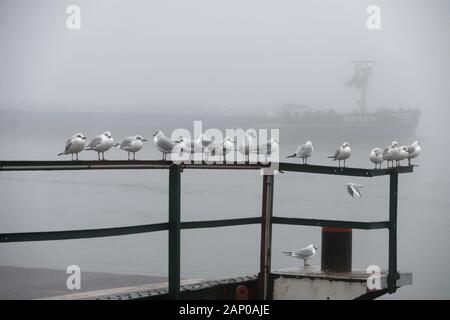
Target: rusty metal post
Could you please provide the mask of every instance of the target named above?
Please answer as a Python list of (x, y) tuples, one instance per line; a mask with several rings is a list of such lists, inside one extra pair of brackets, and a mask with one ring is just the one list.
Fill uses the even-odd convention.
[(399, 278), (399, 275), (397, 269), (397, 213), (398, 191), (398, 173), (390, 173), (390, 187), (389, 210), (389, 253), (388, 284), (389, 293), (393, 293), (396, 292), (396, 283)]
[(180, 299), (180, 254), (181, 250), (180, 239), (180, 231), (181, 221), (180, 213), (181, 191), (181, 168), (177, 165), (172, 165), (169, 170), (169, 228), (168, 232), (169, 244), (169, 261), (168, 265), (169, 271), (168, 285), (169, 289), (169, 295), (171, 299)]
[(271, 250), (272, 228), (273, 204), (274, 180), (274, 174), (270, 175), (264, 175), (263, 178), (262, 209), (261, 230), (260, 262), (259, 287), (259, 299), (268, 299), (269, 295), (268, 291), (271, 271)]

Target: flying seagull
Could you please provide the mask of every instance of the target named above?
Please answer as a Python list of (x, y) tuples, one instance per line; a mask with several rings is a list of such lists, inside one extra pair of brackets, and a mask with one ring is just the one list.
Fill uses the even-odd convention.
[(346, 184), (345, 185), (348, 192), (352, 197), (357, 196), (357, 197), (361, 197), (360, 187), (361, 188), (364, 186), (353, 183), (348, 183)]

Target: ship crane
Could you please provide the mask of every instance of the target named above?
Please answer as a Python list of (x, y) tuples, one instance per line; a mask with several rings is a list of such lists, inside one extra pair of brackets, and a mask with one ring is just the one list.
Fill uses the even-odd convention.
[(366, 114), (366, 107), (367, 89), (370, 75), (371, 77), (372, 68), (375, 62), (373, 61), (353, 61), (355, 71), (352, 77), (347, 81), (343, 84), (349, 88), (355, 87), (355, 89), (360, 91), (361, 96), (358, 102), (359, 107), (362, 114)]

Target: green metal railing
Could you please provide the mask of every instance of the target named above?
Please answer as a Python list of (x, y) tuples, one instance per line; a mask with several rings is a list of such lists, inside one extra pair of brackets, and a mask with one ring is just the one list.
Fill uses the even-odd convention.
[(279, 171), (284, 172), (300, 172), (320, 174), (367, 177), (384, 176), (388, 175), (390, 178), (389, 221), (365, 222), (281, 217), (273, 215), (274, 175), (263, 175), (262, 212), (261, 217), (185, 222), (181, 221), (181, 177), (183, 169), (258, 170), (269, 167), (271, 165), (258, 163), (254, 164), (230, 163), (222, 164), (185, 164), (177, 165), (170, 161), (157, 161), (153, 160), (137, 161), (132, 161), (110, 160), (112, 161), (0, 161), (0, 171), (38, 171), (61, 170), (111, 170), (134, 169), (162, 169), (169, 170), (169, 191), (168, 222), (152, 224), (111, 228), (58, 231), (11, 233), (0, 233), (0, 242), (5, 243), (31, 241), (45, 241), (75, 239), (105, 237), (164, 231), (168, 231), (169, 253), (169, 296), (174, 299), (180, 298), (180, 252), (181, 245), (180, 235), (182, 229), (211, 228), (256, 224), (261, 224), (260, 270), (259, 277), (261, 299), (267, 299), (270, 295), (268, 291), (271, 268), (271, 258), (272, 224), (279, 224), (324, 227), (322, 226), (370, 230), (375, 229), (389, 229), (389, 255), (388, 288), (390, 293), (395, 292), (399, 275), (397, 269), (397, 214), (398, 174), (413, 172), (413, 166), (382, 169), (340, 168), (328, 166), (306, 165), (290, 163), (279, 163)]

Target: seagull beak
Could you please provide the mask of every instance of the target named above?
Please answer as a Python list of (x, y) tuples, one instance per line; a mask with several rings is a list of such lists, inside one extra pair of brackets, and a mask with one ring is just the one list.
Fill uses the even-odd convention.
[(86, 137), (82, 137), (83, 141), (84, 140), (88, 139)]
[(145, 139), (142, 139), (143, 142), (147, 142), (149, 140)]

